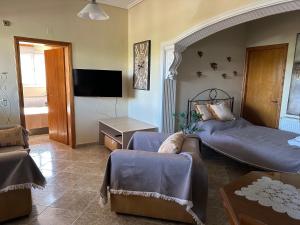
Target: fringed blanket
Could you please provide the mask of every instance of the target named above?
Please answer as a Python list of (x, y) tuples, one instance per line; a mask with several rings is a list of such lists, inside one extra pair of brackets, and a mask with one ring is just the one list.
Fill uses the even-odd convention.
[[(156, 198), (175, 202), (186, 207), (186, 211), (191, 214), (194, 219), (197, 223), (202, 225), (205, 220), (206, 214), (207, 192), (207, 173), (199, 154), (199, 145), (195, 144), (198, 140), (187, 138), (183, 146), (182, 153), (178, 154), (162, 154), (155, 152), (149, 151), (150, 149), (147, 143), (151, 143), (151, 147), (154, 147), (153, 142), (149, 141), (149, 137), (138, 134), (135, 138), (144, 138), (145, 142), (140, 140), (134, 142), (139, 144), (134, 146), (147, 151), (135, 150), (118, 150), (113, 152), (109, 158), (103, 183), (100, 192), (100, 203), (105, 204), (108, 198), (107, 191), (114, 194), (132, 195)], [(161, 143), (157, 143), (157, 148)]]
[(30, 156), (27, 151), (12, 151), (14, 152), (0, 153), (0, 193), (18, 189), (42, 188), (46, 185), (46, 180), (33, 160)]

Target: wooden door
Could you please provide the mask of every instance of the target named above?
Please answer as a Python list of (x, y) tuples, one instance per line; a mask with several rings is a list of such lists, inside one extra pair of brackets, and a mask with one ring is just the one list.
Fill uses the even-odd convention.
[(45, 50), (45, 58), (46, 76), (47, 86), (47, 95), (49, 112), (48, 114), (49, 132), (49, 138), (68, 145), (68, 135), (67, 112), (66, 85), (65, 69), (65, 65), (64, 48), (55, 48), (57, 49)]
[(278, 127), (281, 103), (282, 90), (288, 46), (287, 44), (282, 44), (278, 45), (266, 46), (250, 48), (247, 49), (246, 70), (246, 74), (244, 86), (244, 94), (242, 112), (242, 116), (247, 120), (255, 124), (274, 128)]

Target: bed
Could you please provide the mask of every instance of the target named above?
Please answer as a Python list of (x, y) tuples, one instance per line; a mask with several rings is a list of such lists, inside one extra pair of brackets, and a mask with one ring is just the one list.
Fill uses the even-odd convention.
[[(298, 136), (297, 134), (280, 130), (254, 125), (242, 118), (237, 118), (236, 120), (221, 122), (223, 121), (211, 120), (197, 122), (200, 129), (197, 134), (202, 140), (204, 144), (216, 151), (241, 162), (260, 168), (267, 170), (285, 172), (300, 172), (300, 148), (291, 146), (288, 144), (288, 140), (292, 139)], [(229, 96), (225, 91), (218, 89), (208, 89), (200, 93), (188, 101), (188, 122), (191, 122), (191, 114), (195, 103), (201, 104), (212, 103), (216, 103), (222, 101), (227, 101), (233, 111), (234, 98)]]
[(26, 128), (30, 130), (32, 129), (43, 128), (48, 127), (48, 108), (47, 106), (43, 106), (41, 107), (25, 107), (24, 110), (26, 124)]

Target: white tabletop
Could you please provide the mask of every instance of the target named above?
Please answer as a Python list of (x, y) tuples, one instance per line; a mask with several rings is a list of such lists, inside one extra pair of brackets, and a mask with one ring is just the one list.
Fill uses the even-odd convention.
[(127, 117), (116, 117), (118, 118), (102, 119), (98, 121), (116, 130), (121, 133), (133, 131), (144, 130), (152, 129), (156, 129), (156, 127), (150, 124), (137, 120)]

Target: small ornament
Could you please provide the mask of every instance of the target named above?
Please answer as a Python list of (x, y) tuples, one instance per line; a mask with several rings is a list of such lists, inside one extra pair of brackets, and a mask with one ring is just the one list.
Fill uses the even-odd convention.
[(202, 58), (203, 54), (203, 52), (201, 51), (197, 51), (198, 56), (201, 58)]
[(232, 59), (229, 55), (227, 58), (228, 63), (229, 62), (233, 61), (232, 60)]
[(198, 77), (199, 78), (203, 76), (203, 73), (201, 71), (197, 71), (199, 72), (196, 72)]
[(218, 68), (218, 64), (213, 62), (214, 63), (210, 63), (211, 68), (214, 70), (216, 70)]
[(222, 74), (223, 79), (227, 79), (227, 74), (225, 73)]
[(12, 23), (8, 20), (3, 20), (2, 22), (4, 26), (10, 26), (11, 24)]
[(233, 71), (233, 75), (236, 76), (238, 76), (238, 72), (237, 71)]

